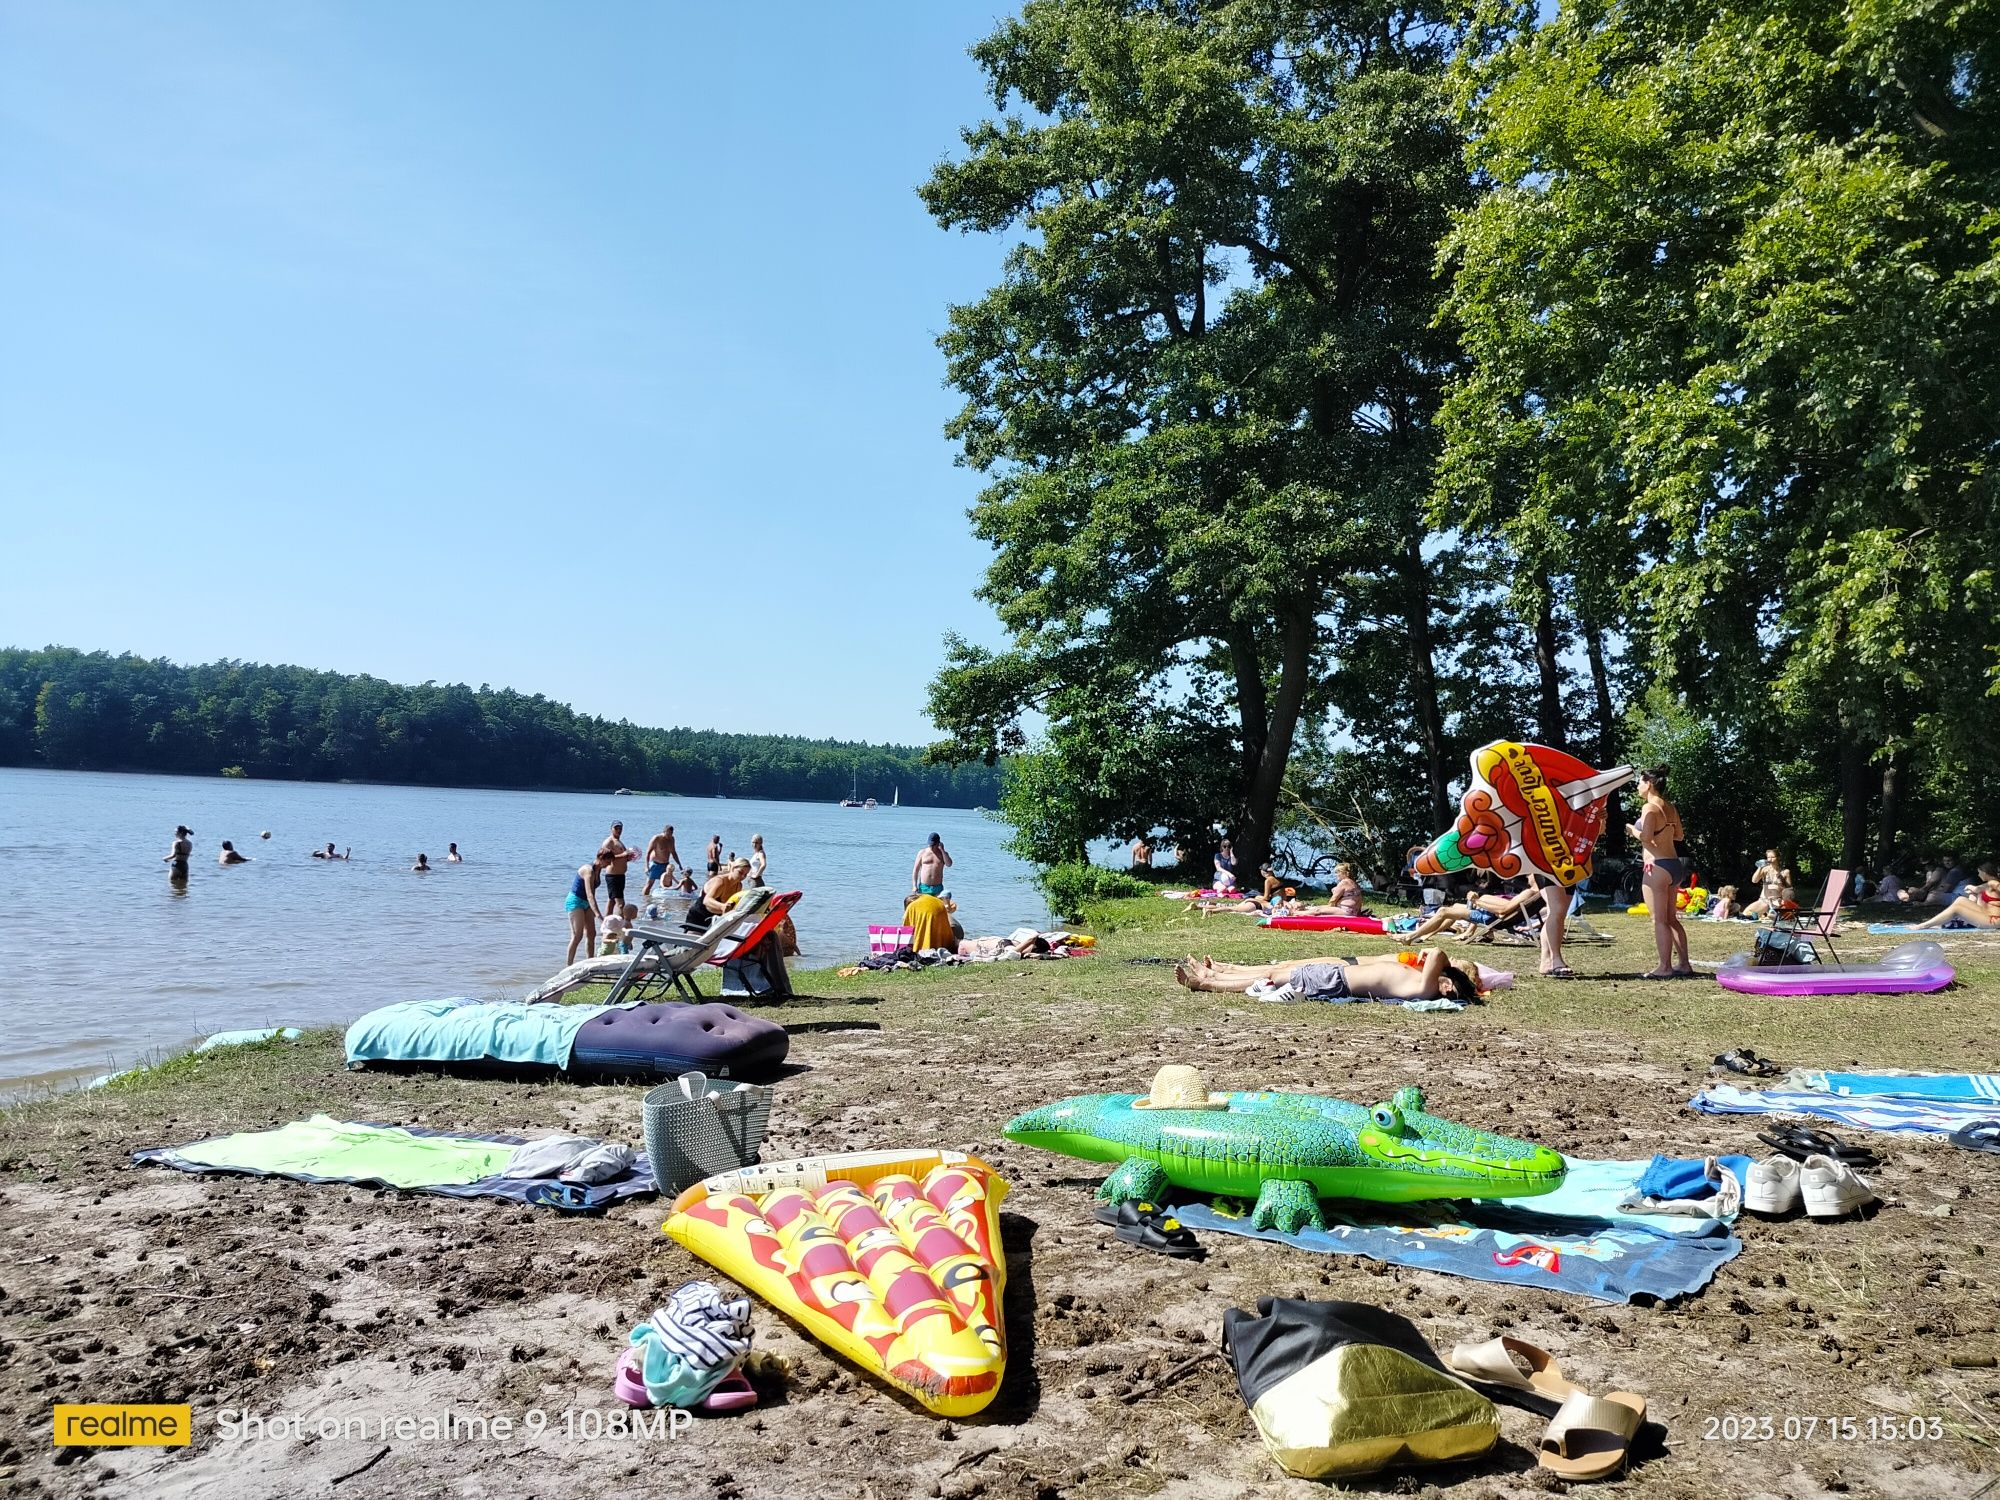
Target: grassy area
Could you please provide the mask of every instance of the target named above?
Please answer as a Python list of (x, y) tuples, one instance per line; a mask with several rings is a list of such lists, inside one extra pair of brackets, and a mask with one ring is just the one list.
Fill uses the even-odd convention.
[[(1952, 989), (1929, 995), (1765, 999), (1734, 994), (1705, 979), (1669, 984), (1636, 981), (1655, 961), (1647, 918), (1617, 914), (1590, 919), (1614, 941), (1570, 949), (1576, 980), (1542, 979), (1531, 947), (1449, 945), (1453, 951), (1517, 973), (1517, 982), (1465, 1017), (1439, 1017), (1438, 1024), (1496, 1023), (1553, 1060), (1563, 1057), (1565, 1036), (1622, 1036), (1657, 1059), (1705, 1064), (1716, 1052), (1738, 1045), (1799, 1065), (1951, 1069), (1993, 1065), (1990, 1020), (1968, 996), (2000, 994), (2000, 938), (1945, 938), (1960, 978)], [(1238, 1026), (1261, 1009), (1236, 997), (1188, 994), (1173, 983), (1166, 960), (1191, 953), (1238, 961), (1394, 951), (1395, 941), (1353, 934), (1278, 932), (1238, 914), (1202, 915), (1178, 903), (1154, 898), (1110, 903), (1090, 913), (1100, 942), (1096, 957), (1075, 961), (979, 965), (894, 974), (807, 971), (794, 976), (798, 999), (768, 1014), (799, 1029), (1010, 1022), (1097, 1032), (1127, 1028)], [(327, 1029), (285, 1042), (175, 1056), (96, 1090), (61, 1094), (0, 1111), (0, 1171), (23, 1153), (8, 1148), (34, 1136), (47, 1144), (96, 1124), (142, 1129), (171, 1120), (275, 1121), (385, 1092), (362, 1079), (393, 1079), (392, 1096), (404, 1110), (460, 1112), (481, 1089), (494, 1104), (512, 1092), (441, 1074), (350, 1075), (344, 1071), (339, 1029)], [(1293, 1006), (1287, 1016), (1334, 1035), (1388, 1036), (1408, 1023), (1390, 1006)], [(1749, 945), (1748, 925), (1693, 923), (1688, 928), (1695, 960), (1718, 960)], [(1841, 943), (1850, 959), (1879, 954), (1905, 938), (1856, 936)], [(603, 1096), (605, 1089), (553, 1082), (568, 1094)], [(601, 1000), (602, 987), (573, 992), (571, 1004)]]

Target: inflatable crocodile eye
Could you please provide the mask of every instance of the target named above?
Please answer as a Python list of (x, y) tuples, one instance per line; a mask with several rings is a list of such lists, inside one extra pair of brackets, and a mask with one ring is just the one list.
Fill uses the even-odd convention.
[(1400, 1132), (1403, 1128), (1403, 1119), (1399, 1109), (1394, 1103), (1383, 1103), (1373, 1107), (1370, 1115), (1377, 1126), (1386, 1131)]
[(1415, 1086), (1406, 1086), (1392, 1095), (1392, 1101), (1396, 1107), (1405, 1112), (1422, 1111), (1424, 1104), (1424, 1098), (1419, 1088)]

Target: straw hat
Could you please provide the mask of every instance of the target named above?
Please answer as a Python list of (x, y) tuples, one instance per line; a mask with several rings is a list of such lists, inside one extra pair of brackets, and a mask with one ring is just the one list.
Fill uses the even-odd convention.
[(1155, 1076), (1148, 1096), (1135, 1101), (1132, 1107), (1138, 1109), (1207, 1110), (1218, 1111), (1229, 1108), (1227, 1095), (1208, 1092), (1205, 1080), (1198, 1069), (1185, 1065), (1168, 1065), (1161, 1068)]

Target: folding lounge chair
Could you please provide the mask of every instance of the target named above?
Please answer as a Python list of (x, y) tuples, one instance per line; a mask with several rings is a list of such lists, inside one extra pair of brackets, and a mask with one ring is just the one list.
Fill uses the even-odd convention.
[(704, 932), (636, 924), (630, 929), (635, 951), (603, 1003), (616, 1004), (664, 998), (669, 991), (678, 991), (697, 1002), (703, 998), (692, 976), (713, 957), (723, 942), (760, 919), (774, 898), (769, 889), (760, 889), (739, 902), (731, 911), (715, 918)]
[(1832, 941), (1837, 931), (1840, 903), (1850, 877), (1850, 871), (1835, 869), (1828, 874), (1816, 909), (1789, 917), (1774, 917), (1771, 921), (1772, 930), (1793, 941), (1804, 940), (1808, 944), (1824, 941), (1836, 967), (1842, 964)]
[(705, 962), (719, 966), (736, 956), (754, 951), (784, 920), (793, 908), (802, 898), (802, 891), (793, 891), (779, 894), (771, 898), (768, 907), (754, 928), (740, 938), (729, 938), (727, 950), (714, 952)]

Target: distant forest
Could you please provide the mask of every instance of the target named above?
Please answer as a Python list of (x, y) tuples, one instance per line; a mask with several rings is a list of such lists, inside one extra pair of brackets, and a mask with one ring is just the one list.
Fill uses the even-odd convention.
[(997, 806), (1000, 769), (983, 765), (928, 765), (917, 747), (645, 727), (582, 715), (548, 698), (481, 686), (394, 684), (371, 677), (231, 661), (185, 667), (163, 660), (52, 647), (40, 650), (0, 648), (0, 765), (331, 781), (348, 780), (452, 786), (641, 791), (835, 802), (855, 788), (886, 803), (898, 789), (904, 805)]

